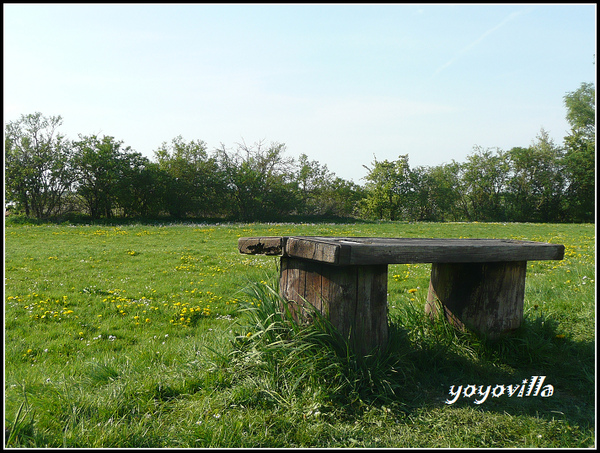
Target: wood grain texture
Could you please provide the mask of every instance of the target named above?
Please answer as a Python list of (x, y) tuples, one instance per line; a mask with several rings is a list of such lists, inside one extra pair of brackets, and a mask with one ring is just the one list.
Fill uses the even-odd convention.
[(398, 264), (405, 263), (474, 263), (543, 260), (561, 260), (564, 256), (564, 245), (538, 242), (503, 239), (404, 238), (313, 237), (281, 237), (279, 242), (274, 238), (239, 238), (240, 252), (249, 253), (279, 254), (286, 256), (306, 259), (341, 266), (352, 265)]
[(388, 339), (387, 308), (387, 265), (367, 266), (346, 266), (342, 267), (316, 261), (286, 257), (282, 257), (280, 268), (280, 293), (288, 302), (288, 306), (297, 321), (311, 322), (309, 305), (313, 307), (327, 318), (343, 337), (349, 340), (350, 345), (357, 353), (365, 355), (385, 345)]
[(460, 330), (467, 328), (491, 339), (495, 339), (518, 328), (522, 323), (526, 272), (526, 261), (519, 262), (479, 263), (456, 264), (438, 263), (432, 264), (431, 276), (426, 308), (426, 312), (433, 316), (443, 312), (447, 320)]

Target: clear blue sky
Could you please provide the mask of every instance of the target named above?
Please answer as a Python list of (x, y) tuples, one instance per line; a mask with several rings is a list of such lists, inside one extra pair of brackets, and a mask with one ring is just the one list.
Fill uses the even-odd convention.
[(596, 4), (484, 4), (480, 5), (306, 4), (128, 4), (4, 4), (4, 122), (35, 112), (63, 117), (61, 132), (69, 138), (91, 134), (110, 135), (150, 158), (160, 145), (180, 135), (186, 140), (204, 140), (211, 150), (223, 144), (230, 149), (238, 142), (281, 142), (287, 145), (287, 155), (295, 158), (304, 153), (341, 177), (360, 184), (374, 158), (394, 160), (401, 154), (408, 154), (411, 167), (465, 160), (475, 146), (505, 149), (530, 145), (543, 127), (559, 145), (568, 130), (562, 98), (585, 82), (596, 82)]

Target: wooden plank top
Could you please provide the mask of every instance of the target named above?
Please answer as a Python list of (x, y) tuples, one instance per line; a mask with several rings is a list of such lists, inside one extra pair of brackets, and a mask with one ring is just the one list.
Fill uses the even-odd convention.
[(562, 260), (564, 256), (564, 245), (539, 242), (503, 239), (408, 238), (352, 237), (279, 236), (267, 237), (243, 237), (238, 240), (239, 253), (252, 254), (279, 255), (312, 260), (335, 265), (361, 265), (419, 263), (473, 263), (542, 260)]

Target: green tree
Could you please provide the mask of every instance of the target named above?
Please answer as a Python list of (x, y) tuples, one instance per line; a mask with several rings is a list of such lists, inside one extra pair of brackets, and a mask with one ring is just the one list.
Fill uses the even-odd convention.
[(595, 172), (596, 168), (595, 157), (595, 89), (592, 83), (584, 83), (575, 91), (567, 94), (564, 98), (567, 113), (566, 118), (571, 127), (571, 132), (563, 139), (566, 152), (564, 160), (567, 180), (566, 199), (571, 220), (578, 221), (593, 222), (595, 218)]
[(339, 177), (335, 177), (324, 189), (319, 192), (319, 198), (321, 206), (320, 214), (325, 216), (344, 217), (352, 217), (358, 214), (358, 207), (365, 196), (363, 188), (352, 181), (349, 181)]
[(536, 221), (541, 222), (560, 221), (564, 219), (564, 212), (563, 207), (565, 182), (563, 164), (563, 150), (555, 144), (543, 127), (536, 139), (529, 148), (514, 147), (508, 153), (512, 174), (508, 183), (507, 192), (507, 210), (510, 219), (520, 221)]
[(579, 89), (569, 93), (564, 96), (564, 102), (567, 109), (566, 118), (572, 128), (571, 133), (580, 135), (584, 138), (591, 141), (595, 139), (595, 88), (593, 83), (582, 83)]
[(293, 176), (293, 159), (285, 157), (285, 144), (279, 143), (272, 143), (266, 148), (261, 141), (250, 147), (244, 143), (237, 145), (237, 149), (233, 151), (229, 150), (223, 145), (217, 151), (219, 167), (224, 175), (230, 211), (237, 218), (248, 220), (274, 218), (297, 211), (299, 203), (297, 196), (298, 189)]
[(549, 222), (564, 221), (564, 215), (563, 206), (565, 187), (565, 182), (563, 161), (564, 153), (563, 149), (554, 143), (545, 130), (543, 128), (530, 148), (537, 157), (537, 163), (536, 192), (540, 193), (540, 200), (536, 207), (539, 211), (541, 222)]
[(454, 163), (432, 167), (422, 166), (411, 169), (409, 173), (410, 189), (407, 199), (406, 219), (414, 221), (443, 221), (448, 219), (459, 220), (460, 216), (459, 209), (460, 194), (459, 165)]
[(123, 142), (117, 141), (112, 136), (104, 136), (100, 138), (94, 135), (80, 136), (78, 141), (74, 142), (75, 154), (73, 160), (78, 172), (77, 183), (77, 194), (82, 197), (89, 213), (93, 219), (102, 217), (111, 218), (114, 210), (118, 205), (119, 193), (123, 191), (122, 186), (122, 179), (126, 176), (128, 162), (122, 157), (130, 151), (129, 147), (122, 149)]
[(405, 210), (405, 215), (407, 220), (416, 221), (430, 221), (437, 220), (439, 216), (437, 199), (435, 191), (435, 181), (428, 166), (419, 166), (410, 170), (409, 175), (410, 186), (409, 195), (407, 198), (407, 206)]
[(150, 161), (138, 152), (123, 154), (120, 158), (121, 176), (115, 190), (115, 199), (124, 216), (157, 217), (165, 208), (166, 192), (168, 175), (160, 169), (158, 164)]
[(323, 215), (328, 213), (332, 208), (331, 203), (323, 201), (330, 201), (327, 196), (331, 193), (329, 190), (336, 175), (329, 171), (326, 165), (322, 165), (316, 160), (309, 160), (307, 154), (301, 154), (297, 164), (297, 169), (295, 173), (295, 180), (298, 186), (299, 202), (299, 214), (310, 215)]
[(188, 215), (198, 216), (211, 215), (217, 215), (225, 213), (222, 201), (225, 189), (223, 175), (219, 167), (217, 158), (208, 155), (206, 143), (202, 140), (186, 142), (181, 136), (177, 136), (169, 144), (165, 142), (154, 152), (159, 168), (166, 173), (166, 194), (165, 207), (174, 217), (182, 217)]
[(294, 180), (298, 188), (298, 213), (304, 215), (310, 215), (336, 217), (350, 217), (356, 213), (357, 204), (362, 197), (362, 188), (356, 184), (338, 177), (325, 166), (314, 160), (310, 160), (306, 154), (302, 154), (298, 160), (294, 174)]
[(506, 220), (504, 201), (504, 197), (507, 181), (509, 177), (510, 165), (507, 154), (499, 149), (486, 149), (476, 146), (472, 154), (467, 157), (467, 161), (464, 165), (463, 181), (471, 211), (470, 219), (483, 221), (498, 220)]
[(65, 199), (69, 195), (74, 179), (74, 172), (71, 163), (72, 144), (55, 130), (62, 124), (61, 116), (46, 117), (38, 112), (33, 114), (23, 115), (16, 121), (9, 122), (5, 127), (5, 186), (6, 200), (13, 202), (29, 216), (44, 218), (63, 213), (65, 206)]
[(536, 210), (537, 200), (537, 195), (534, 188), (536, 184), (535, 175), (537, 168), (535, 164), (536, 157), (530, 148), (514, 147), (508, 152), (511, 163), (512, 173), (508, 184), (507, 193), (507, 207), (509, 220), (523, 222), (531, 220), (533, 214)]
[(461, 166), (458, 162), (453, 161), (448, 164), (444, 164), (432, 167), (429, 171), (429, 184), (431, 184), (431, 201), (435, 214), (435, 220), (443, 221), (448, 220), (456, 221), (469, 218), (468, 204), (463, 190)]
[(365, 197), (362, 201), (361, 206), (362, 211), (369, 217), (380, 219), (393, 220), (400, 220), (403, 216), (403, 210), (408, 207), (411, 188), (410, 173), (410, 169), (408, 161), (408, 155), (400, 155), (397, 161), (378, 161), (375, 159), (370, 168), (365, 166), (368, 171), (365, 187)]

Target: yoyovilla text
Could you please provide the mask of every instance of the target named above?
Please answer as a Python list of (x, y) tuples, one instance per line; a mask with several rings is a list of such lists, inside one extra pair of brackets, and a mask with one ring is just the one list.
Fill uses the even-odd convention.
[(553, 395), (554, 391), (553, 386), (549, 384), (543, 385), (547, 376), (532, 376), (531, 379), (524, 379), (521, 384), (512, 385), (496, 384), (495, 386), (487, 385), (476, 385), (470, 384), (463, 387), (463, 385), (456, 386), (452, 385), (449, 390), (450, 397), (444, 402), (450, 405), (455, 403), (461, 396), (464, 398), (474, 398), (474, 404), (481, 404), (487, 400), (490, 395), (493, 398), (498, 398), (504, 395), (510, 397), (514, 396), (518, 398), (525, 397), (549, 397)]

